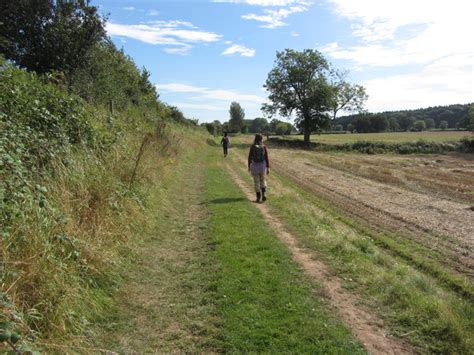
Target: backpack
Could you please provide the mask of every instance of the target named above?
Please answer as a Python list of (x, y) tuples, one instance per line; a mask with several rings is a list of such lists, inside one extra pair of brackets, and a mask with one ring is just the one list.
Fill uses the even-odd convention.
[(252, 157), (252, 161), (256, 163), (259, 163), (264, 161), (265, 159), (265, 150), (263, 145), (255, 145), (253, 146)]

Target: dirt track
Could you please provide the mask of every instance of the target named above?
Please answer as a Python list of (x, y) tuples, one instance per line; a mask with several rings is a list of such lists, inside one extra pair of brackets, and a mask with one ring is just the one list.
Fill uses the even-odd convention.
[(471, 257), (474, 246), (474, 212), (467, 205), (433, 195), (415, 192), (348, 173), (316, 162), (305, 154), (301, 154), (297, 151), (282, 149), (272, 149), (272, 165), (280, 173), (292, 179), (305, 188), (312, 190), (334, 202), (338, 207), (351, 214), (359, 217), (374, 226), (381, 226), (388, 227), (394, 231), (403, 231), (410, 232), (418, 241), (424, 245), (448, 252), (452, 258), (470, 269), (474, 269), (474, 262)]
[[(388, 335), (382, 320), (369, 311), (358, 305), (359, 301), (355, 295), (343, 289), (339, 278), (330, 274), (325, 264), (315, 258), (314, 252), (308, 252), (299, 246), (294, 236), (290, 234), (279, 220), (270, 213), (266, 204), (257, 204), (257, 206), (267, 222), (275, 232), (281, 241), (285, 243), (291, 252), (295, 261), (302, 267), (307, 275), (321, 283), (324, 287), (327, 295), (331, 303), (337, 310), (342, 320), (351, 328), (354, 335), (365, 347), (370, 354), (409, 354), (415, 352), (406, 343), (401, 340), (393, 338)], [(247, 196), (251, 201), (254, 197), (253, 192), (232, 169), (228, 168), (229, 173), (240, 188)]]

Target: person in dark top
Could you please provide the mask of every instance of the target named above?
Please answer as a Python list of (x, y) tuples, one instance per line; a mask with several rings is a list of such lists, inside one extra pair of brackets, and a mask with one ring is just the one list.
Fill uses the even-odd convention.
[(252, 175), (254, 180), (254, 184), (256, 193), (256, 202), (259, 203), (260, 201), (264, 202), (267, 198), (265, 194), (266, 193), (267, 185), (265, 177), (266, 174), (269, 174), (270, 170), (270, 166), (268, 152), (267, 148), (262, 142), (262, 135), (258, 134), (255, 137), (254, 142), (250, 149), (248, 157), (248, 168)]
[(225, 132), (223, 137), (221, 141), (222, 146), (223, 146), (224, 157), (226, 157), (228, 153), (228, 148), (230, 144), (229, 138), (227, 132)]

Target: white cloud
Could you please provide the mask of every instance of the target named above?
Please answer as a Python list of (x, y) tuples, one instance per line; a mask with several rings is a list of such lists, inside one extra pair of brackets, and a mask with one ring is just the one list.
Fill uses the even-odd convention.
[(193, 44), (203, 43), (205, 44), (219, 41), (223, 36), (215, 33), (200, 30), (189, 22), (179, 21), (155, 21), (149, 24), (126, 25), (107, 22), (106, 29), (109, 35), (115, 35), (135, 39), (147, 43), (155, 45), (167, 45), (166, 52), (176, 54), (186, 54), (193, 46)]
[(253, 20), (264, 23), (259, 27), (272, 29), (287, 25), (284, 21), (286, 18), (293, 14), (307, 11), (312, 2), (304, 0), (214, 0), (214, 2), (223, 3), (245, 4), (249, 5), (265, 7), (262, 14), (252, 13), (241, 16), (244, 19), (249, 20)]
[(187, 55), (192, 48), (192, 46), (187, 44), (183, 44), (183, 45), (176, 47), (167, 47), (163, 49), (163, 51), (169, 54), (184, 55), (182, 56)]
[(240, 54), (241, 56), (248, 57), (254, 57), (255, 53), (255, 49), (248, 48), (244, 46), (235, 44), (234, 44), (229, 47), (223, 52), (222, 51), (222, 55), (227, 55)]
[(198, 27), (187, 21), (173, 20), (166, 21), (164, 20), (153, 20), (151, 21), (147, 21), (147, 25), (148, 24), (164, 28), (173, 28), (184, 27), (194, 29), (199, 29)]
[(266, 99), (259, 96), (239, 93), (232, 90), (218, 89), (212, 89), (204, 87), (199, 87), (191, 85), (179, 83), (170, 83), (166, 84), (156, 84), (156, 87), (159, 92), (172, 93), (181, 93), (198, 94), (189, 98), (196, 100), (203, 100), (224, 101), (228, 102), (235, 101), (258, 104), (263, 103)]
[(369, 96), (368, 107), (370, 111), (378, 111), (402, 109), (412, 109), (436, 105), (446, 105), (456, 103), (465, 103), (473, 101), (473, 78), (465, 75), (466, 71), (465, 64), (466, 60), (474, 61), (474, 55), (470, 54), (466, 59), (462, 55), (443, 58), (428, 65), (422, 70), (414, 73), (390, 76), (366, 81), (363, 84), (367, 89)]
[(293, 14), (307, 11), (308, 7), (305, 5), (297, 5), (285, 8), (275, 9), (264, 9), (262, 14), (259, 15), (254, 13), (247, 14), (242, 16), (243, 19), (249, 20), (253, 20), (264, 23), (259, 27), (273, 29), (279, 27), (287, 25), (283, 20)]
[(369, 0), (348, 1), (344, 0), (326, 0), (333, 5), (333, 10), (337, 15), (350, 21), (354, 43), (345, 45), (337, 42), (328, 43), (321, 50), (332, 58), (349, 61), (361, 71), (372, 68), (396, 68), (400, 74), (376, 78), (365, 82), (369, 95), (368, 107), (373, 110), (377, 110), (420, 107), (424, 106), (464, 102), (470, 102), (474, 96), (473, 83), (474, 78), (473, 63), (473, 42), (471, 36), (474, 27), (471, 19), (474, 7), (470, 0), (453, 0), (449, 2), (428, 0), (387, 0), (383, 1)]
[(148, 13), (149, 16), (155, 16), (159, 15), (159, 11), (155, 10), (150, 10)]
[(123, 7), (124, 10), (130, 11), (134, 11), (136, 8), (133, 6), (129, 6), (127, 7)]
[(351, 1), (339, 0), (328, 0), (335, 6), (334, 10), (338, 15), (346, 18), (353, 22), (352, 26), (353, 36), (359, 40), (359, 44), (343, 47), (337, 43), (331, 43), (324, 48), (327, 53), (335, 58), (352, 60), (360, 64), (386, 66), (427, 63), (447, 55), (472, 52), (474, 43), (470, 38), (473, 28), (471, 17), (473, 6), (469, 0), (453, 0), (448, 3), (443, 1), (421, 0), (414, 1), (408, 0), (388, 0), (384, 1), (366, 0)]

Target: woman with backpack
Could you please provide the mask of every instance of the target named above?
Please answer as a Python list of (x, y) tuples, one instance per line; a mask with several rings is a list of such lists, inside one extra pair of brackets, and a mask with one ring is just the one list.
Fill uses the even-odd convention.
[(248, 157), (248, 168), (252, 175), (253, 176), (256, 194), (256, 202), (265, 201), (267, 199), (265, 194), (267, 185), (265, 179), (265, 175), (269, 174), (269, 170), (270, 166), (267, 147), (262, 143), (262, 135), (256, 134), (253, 145), (251, 146)]

